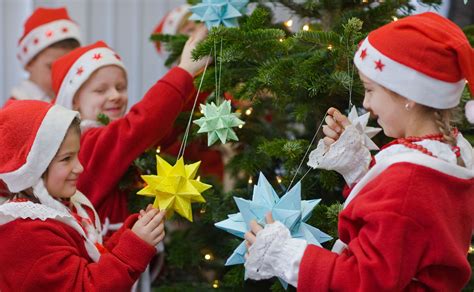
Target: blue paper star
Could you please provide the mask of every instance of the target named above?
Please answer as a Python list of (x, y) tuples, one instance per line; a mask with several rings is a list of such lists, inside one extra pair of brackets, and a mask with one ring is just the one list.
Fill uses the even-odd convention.
[(203, 0), (202, 3), (196, 5), (190, 8), (190, 11), (193, 13), (189, 19), (194, 20), (205, 22), (208, 29), (222, 24), (227, 27), (235, 27), (238, 25), (237, 18), (242, 16), (245, 12), (248, 0)]
[[(301, 183), (299, 182), (289, 191), (279, 198), (277, 194), (264, 175), (260, 173), (258, 184), (254, 186), (252, 201), (236, 197), (234, 197), (240, 212), (235, 214), (228, 215), (228, 219), (215, 223), (215, 226), (228, 232), (238, 237), (243, 238), (245, 233), (250, 230), (250, 221), (255, 220), (264, 226), (265, 222), (265, 216), (270, 210), (275, 221), (279, 221), (289, 229), (293, 238), (300, 238), (305, 240), (310, 244), (321, 246), (321, 243), (331, 240), (332, 237), (312, 226), (305, 223), (309, 218), (313, 209), (320, 201), (320, 199), (310, 200), (301, 200)], [(227, 260), (226, 265), (230, 265), (241, 264), (245, 262), (246, 245), (244, 241), (235, 249), (233, 253)], [(280, 280), (286, 287), (286, 283), (280, 279)]]

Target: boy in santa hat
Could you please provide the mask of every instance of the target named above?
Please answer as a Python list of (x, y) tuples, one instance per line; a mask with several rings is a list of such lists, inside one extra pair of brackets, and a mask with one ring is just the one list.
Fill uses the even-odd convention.
[(41, 101), (13, 101), (0, 111), (0, 177), (6, 184), (11, 194), (10, 200), (0, 206), (0, 290), (4, 292), (15, 291), (130, 291), (134, 283), (156, 253), (156, 245), (164, 239), (164, 212), (151, 208), (129, 217), (119, 231), (103, 244), (98, 216), (89, 200), (76, 189), (77, 180), (83, 169), (78, 157), (80, 146), (80, 131), (78, 113), (59, 106)]
[[(200, 28), (186, 43), (180, 63), (149, 89), (143, 98), (126, 113), (128, 99), (127, 88), (128, 82), (125, 68), (119, 56), (102, 41), (75, 50), (54, 62), (52, 71), (53, 87), (56, 94), (55, 103), (79, 111), (83, 120), (81, 124), (83, 131), (81, 139), (81, 151), (79, 158), (85, 168), (78, 181), (78, 189), (85, 193), (95, 206), (102, 221), (107, 223), (114, 230), (113, 224), (121, 224), (128, 214), (127, 194), (119, 189), (119, 182), (133, 161), (148, 148), (156, 144), (166, 136), (171, 129), (175, 120), (188, 100), (193, 89), (193, 77), (209, 59), (193, 62), (190, 51), (208, 34), (204, 26)], [(105, 126), (97, 122), (97, 117), (100, 113), (105, 114), (111, 122)]]
[(461, 29), (444, 17), (433, 13), (423, 13), (390, 23), (369, 33), (353, 57), (365, 90), (363, 106), (375, 117), (386, 135), (395, 139), (374, 156), (375, 164), (369, 168), (371, 158), (364, 134), (335, 108), (329, 108), (324, 131), (326, 136), (319, 144), (314, 153), (316, 167), (335, 170), (347, 178), (356, 178), (356, 183), (349, 194), (339, 215), (338, 231), (339, 237), (331, 251), (296, 238), (292, 238), (288, 229), (269, 215), (264, 229), (254, 221), (245, 236), (249, 248), (245, 264), (247, 277), (258, 280), (277, 276), (302, 291), (460, 291), (469, 280), (472, 272), (466, 256), (471, 242), (474, 224), (474, 151), (468, 141), (455, 129), (451, 128), (451, 114), (458, 105), (467, 82), (472, 95), (474, 91), (474, 51)]
[(51, 79), (51, 65), (55, 60), (80, 46), (81, 38), (79, 27), (69, 16), (66, 8), (43, 8), (41, 7), (36, 9), (32, 15), (27, 19), (24, 25), (24, 32), (18, 43), (17, 56), (23, 67), (29, 74), (28, 79), (23, 81), (12, 89), (10, 100), (37, 100), (50, 101), (54, 96)]

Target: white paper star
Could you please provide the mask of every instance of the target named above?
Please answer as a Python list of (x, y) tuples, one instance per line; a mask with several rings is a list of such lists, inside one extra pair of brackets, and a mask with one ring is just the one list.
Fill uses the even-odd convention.
[(370, 139), (382, 130), (381, 128), (371, 127), (367, 126), (370, 115), (370, 113), (367, 113), (361, 116), (358, 116), (357, 110), (355, 106), (353, 106), (348, 116), (349, 121), (351, 122), (362, 136), (365, 144), (369, 150), (379, 150), (379, 147)]

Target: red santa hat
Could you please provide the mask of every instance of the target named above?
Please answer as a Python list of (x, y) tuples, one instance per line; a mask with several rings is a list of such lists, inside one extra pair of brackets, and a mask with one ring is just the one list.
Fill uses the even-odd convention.
[(78, 48), (56, 60), (52, 66), (52, 87), (57, 97), (52, 102), (69, 109), (73, 109), (73, 98), (76, 93), (95, 71), (102, 67), (113, 65), (121, 67), (126, 74), (125, 67), (119, 55), (110, 48), (103, 42), (103, 41), (99, 41), (90, 45)]
[(13, 101), (7, 106), (0, 110), (0, 178), (7, 186), (11, 192), (18, 192), (32, 187), (38, 183), (47, 169), (50, 163), (55, 156), (74, 118), (78, 117), (78, 112), (73, 111), (41, 101), (33, 100), (23, 100), (21, 101)]
[[(435, 13), (428, 12), (422, 14), (410, 16), (383, 26), (371, 32), (361, 44), (354, 57), (355, 66), (366, 76), (384, 87), (420, 104), (438, 109), (449, 109), (458, 105), (465, 85), (468, 82), (471, 93), (474, 93), (474, 51), (461, 29), (451, 21)], [(470, 118), (474, 121), (474, 109)]]
[[(156, 27), (153, 32), (153, 34), (166, 34), (175, 35), (178, 31), (183, 22), (185, 16), (190, 13), (189, 7), (192, 7), (188, 4), (184, 4), (177, 7), (168, 12), (162, 19)], [(161, 43), (156, 41), (156, 48), (159, 53), (162, 53)]]
[(17, 50), (18, 50), (17, 56), (23, 66), (26, 66), (30, 60), (43, 50), (53, 44), (66, 39), (74, 39), (81, 43), (81, 39), (79, 26), (69, 17), (66, 8), (63, 7), (59, 8), (37, 8), (34, 12), (27, 20), (24, 25), (24, 32), (19, 41)]

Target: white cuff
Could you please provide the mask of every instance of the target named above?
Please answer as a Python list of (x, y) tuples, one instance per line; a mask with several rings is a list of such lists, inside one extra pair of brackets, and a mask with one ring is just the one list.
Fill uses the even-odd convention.
[(256, 280), (268, 279), (275, 276), (292, 285), (297, 288), (299, 268), (307, 243), (305, 240), (292, 238), (287, 227), (277, 221), (271, 224), (267, 224), (263, 230), (257, 234), (256, 241), (249, 249), (249, 255), (245, 263), (245, 277)]
[(308, 166), (315, 168), (330, 170), (335, 170), (343, 176), (347, 184), (350, 186), (361, 179), (365, 174), (368, 171), (371, 159), (371, 155), (369, 149), (364, 143), (364, 138), (355, 127), (356, 126), (351, 125), (346, 128), (337, 141), (332, 144), (328, 147), (321, 138), (319, 142), (317, 148), (310, 153), (309, 157)]

